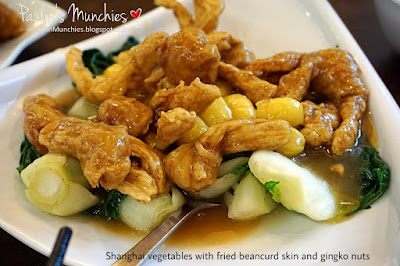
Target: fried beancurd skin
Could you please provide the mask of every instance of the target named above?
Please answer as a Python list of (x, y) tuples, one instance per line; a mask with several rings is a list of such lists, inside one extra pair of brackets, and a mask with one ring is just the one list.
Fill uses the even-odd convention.
[(132, 47), (128, 50), (120, 53), (114, 59), (115, 62), (122, 65), (133, 64), (137, 66), (137, 71), (143, 73), (144, 76), (148, 77), (156, 66), (159, 64), (161, 55), (164, 51), (166, 47), (168, 37), (169, 37), (167, 33), (163, 32), (157, 32), (149, 35), (139, 44)]
[[(301, 95), (305, 95), (305, 93), (294, 93), (293, 90), (305, 91), (311, 86), (313, 91), (321, 95), (330, 101), (335, 103), (339, 103), (347, 97), (352, 96), (367, 96), (368, 92), (361, 80), (360, 75), (360, 71), (358, 66), (351, 55), (347, 52), (339, 49), (327, 49), (304, 55), (302, 59), (299, 67), (288, 74), (282, 77), (276, 95), (280, 97), (289, 97), (294, 94)], [(297, 100), (303, 100), (298, 98)]]
[(193, 26), (194, 28), (198, 28), (202, 30), (207, 33), (214, 31), (218, 25), (218, 20), (225, 7), (224, 0), (194, 0), (195, 22)]
[(241, 44), (233, 46), (230, 50), (220, 55), (225, 63), (231, 64), (239, 68), (243, 68), (255, 60), (255, 56), (252, 50), (244, 45), (242, 42)]
[(167, 111), (179, 107), (186, 109), (188, 111), (193, 111), (197, 113), (201, 113), (204, 110), (217, 98), (221, 97), (221, 93), (218, 87), (214, 85), (205, 84), (201, 82), (199, 78), (197, 78), (186, 87), (185, 84), (182, 80), (179, 85), (172, 89), (164, 89), (157, 91), (153, 97), (150, 102), (150, 107), (154, 110), (160, 110)]
[(238, 39), (226, 32), (213, 32), (207, 35), (210, 43), (217, 45), (219, 51), (221, 55), (221, 61), (222, 61), (228, 64), (231, 64), (239, 68), (242, 68), (253, 62), (255, 60), (255, 56), (253, 52), (247, 47)]
[(66, 55), (66, 68), (67, 72), (75, 84), (78, 91), (89, 101), (93, 103), (98, 104), (109, 98), (116, 96), (124, 95), (128, 87), (128, 81), (130, 76), (133, 72), (133, 65), (127, 65), (122, 67), (121, 70), (115, 72), (109, 76), (101, 75), (94, 78), (90, 70), (86, 67), (84, 65), (82, 58), (82, 51), (75, 48), (71, 47)]
[(182, 80), (188, 84), (198, 77), (205, 83), (212, 83), (217, 79), (218, 66), (220, 59), (220, 55), (216, 45), (212, 44), (208, 41), (207, 36), (203, 31), (193, 28), (186, 28), (172, 35), (168, 40), (166, 50), (162, 55), (161, 64), (166, 76), (171, 84), (176, 85)]
[(168, 35), (162, 32), (150, 34), (141, 44), (133, 47), (129, 50), (116, 57), (116, 62), (121, 65), (120, 70), (114, 72), (109, 75), (99, 75), (94, 77), (89, 69), (85, 67), (82, 58), (82, 52), (72, 46), (66, 56), (66, 69), (69, 75), (75, 84), (78, 91), (89, 101), (96, 104), (99, 104), (108, 99), (117, 96), (123, 96), (128, 90), (136, 90), (142, 88), (145, 80), (151, 74), (153, 70), (159, 63), (161, 54), (165, 47)]
[(338, 49), (329, 49), (316, 52), (323, 60), (317, 64), (319, 74), (313, 80), (311, 85), (314, 91), (338, 103), (339, 112), (342, 119), (340, 126), (336, 130), (334, 134), (331, 149), (332, 153), (336, 155), (342, 155), (348, 149), (352, 149), (358, 136), (359, 126), (359, 121), (366, 108), (366, 103), (368, 96), (368, 90), (364, 85), (360, 77), (360, 70), (357, 64), (353, 58), (348, 52)]
[[(125, 94), (126, 97), (134, 98), (146, 105), (149, 105), (149, 102), (156, 91), (160, 89), (157, 84), (162, 84), (163, 81), (167, 79), (164, 72), (162, 68), (158, 68), (156, 67), (149, 77), (145, 78), (143, 82), (143, 85), (139, 86), (139, 84), (142, 84), (142, 81), (140, 79), (136, 86), (131, 87), (136, 89), (128, 89), (128, 90)], [(160, 88), (165, 88), (161, 85), (162, 87)]]
[(242, 70), (232, 65), (221, 62), (218, 69), (218, 75), (229, 83), (233, 86), (238, 88), (254, 103), (262, 100), (269, 99), (276, 93), (277, 86), (259, 78), (251, 72), (246, 70)]
[(299, 66), (302, 58), (304, 54), (295, 52), (285, 52), (276, 54), (269, 58), (256, 60), (245, 68), (250, 71), (257, 76), (266, 76), (269, 74), (277, 72), (288, 72), (293, 70)]
[(310, 86), (315, 94), (316, 93), (338, 106), (340, 116), (342, 121), (340, 126), (336, 130), (333, 137), (331, 149), (332, 153), (336, 155), (341, 155), (348, 149), (353, 147), (358, 136), (359, 120), (365, 110), (368, 95), (368, 91), (361, 80), (359, 67), (353, 58), (348, 52), (338, 49), (332, 49), (322, 50), (312, 53), (303, 56), (299, 67), (281, 78), (276, 95), (279, 97), (291, 97), (300, 100), (304, 97)]
[(208, 39), (209, 39), (210, 43), (217, 45), (217, 47), (220, 53), (228, 51), (228, 50), (232, 49), (233, 46), (241, 44), (241, 41), (233, 36), (227, 32), (217, 31), (219, 32), (212, 32), (207, 35)]
[(224, 9), (224, 0), (194, 0), (194, 16), (190, 14), (188, 10), (181, 4), (175, 0), (155, 0), (154, 4), (158, 6), (162, 6), (169, 9), (173, 10), (174, 14), (177, 19), (181, 29), (184, 29), (190, 27), (200, 29), (207, 33), (214, 31), (218, 25), (218, 19), (220, 15)]
[(212, 125), (208, 130), (199, 137), (195, 143), (182, 145), (167, 155), (165, 162), (165, 166), (168, 179), (181, 188), (190, 191), (198, 191), (214, 182), (217, 176), (218, 167), (222, 161), (222, 155), (228, 153), (232, 153), (262, 149), (271, 150), (277, 149), (287, 143), (290, 139), (290, 126), (286, 121), (280, 120), (276, 120), (270, 121), (262, 119), (234, 119)]
[(340, 103), (340, 115), (343, 120), (339, 127), (335, 132), (333, 136), (333, 140), (332, 144), (331, 149), (334, 154), (339, 155), (343, 154), (347, 150), (353, 148), (356, 139), (357, 139), (359, 132), (359, 121), (366, 109), (366, 101), (365, 97), (361, 96), (352, 96), (347, 98)]
[[(134, 68), (134, 80), (140, 80), (139, 85), (142, 85), (142, 82), (151, 75), (153, 71), (156, 66), (160, 65), (161, 57), (167, 46), (168, 34), (164, 32), (157, 32), (151, 34), (144, 39), (142, 43), (134, 46), (128, 50), (120, 53), (119, 55), (114, 58), (115, 62), (121, 65), (128, 65), (133, 64)], [(131, 83), (129, 89), (136, 89), (136, 87), (132, 87)]]
[(118, 96), (106, 100), (100, 105), (99, 110), (97, 117), (97, 121), (103, 122), (109, 125), (126, 125), (128, 128), (128, 132), (130, 135), (135, 137), (146, 134), (149, 129), (149, 125), (153, 122), (153, 111), (147, 106), (141, 103), (137, 99), (123, 96)]
[(132, 152), (131, 156), (138, 158), (140, 161), (140, 166), (154, 178), (159, 192), (163, 192), (165, 188), (165, 174), (161, 158), (158, 152), (154, 149), (139, 139), (131, 137)]
[(351, 55), (351, 54), (343, 50), (337, 49), (328, 49), (326, 50), (321, 50), (315, 53), (323, 59), (313, 63), (318, 67), (318, 73), (312, 81), (313, 90), (318, 93), (333, 101), (340, 101), (349, 96), (368, 96), (368, 90), (364, 85), (360, 77), (360, 70), (357, 64)]
[[(251, 151), (261, 149), (270, 150), (274, 150), (289, 142), (291, 135), (289, 122), (282, 120), (269, 121), (264, 119), (234, 119), (230, 124), (228, 120), (226, 125), (220, 125), (223, 123), (216, 124), (212, 131), (204, 136), (200, 136), (198, 140), (202, 145), (203, 148), (218, 142), (217, 138), (218, 132), (226, 131), (220, 144), (223, 154), (229, 154), (247, 151)], [(201, 150), (199, 146), (197, 150)]]
[(158, 194), (158, 191), (156, 183), (153, 177), (146, 172), (146, 171), (135, 165), (132, 165), (130, 169), (129, 173), (123, 181), (117, 186), (117, 190), (124, 194), (128, 195), (132, 198), (139, 202), (144, 203), (150, 202), (151, 198)]
[(169, 9), (172, 9), (176, 18), (177, 19), (180, 26), (180, 29), (182, 29), (190, 27), (194, 24), (194, 20), (192, 16), (189, 12), (182, 4), (175, 0), (154, 0), (154, 5), (158, 6), (162, 6)]
[(0, 42), (8, 40), (16, 37), (20, 35), (24, 32), (25, 28), (25, 26), (20, 16), (19, 17), (16, 13), (1, 2), (0, 3)]
[(24, 120), (24, 131), (26, 136), (30, 143), (32, 143), (37, 151), (41, 154), (46, 154), (48, 151), (47, 147), (39, 143), (39, 133), (44, 127), (52, 122), (57, 120), (66, 116), (58, 107), (55, 99), (43, 94), (39, 94), (39, 95), (27, 97), (24, 101), (23, 110), (25, 115)]
[(67, 117), (55, 121), (49, 124), (40, 132), (39, 139), (40, 144), (44, 145), (52, 152), (61, 152), (79, 159), (85, 176), (93, 188), (99, 186), (99, 182), (104, 189), (114, 189), (123, 181), (130, 171), (131, 163), (130, 159), (131, 151), (131, 138), (128, 133), (126, 126), (111, 126), (103, 123), (99, 123)]
[(308, 62), (295, 69), (288, 74), (281, 77), (279, 81), (278, 88), (275, 95), (277, 97), (285, 97), (292, 98), (296, 100), (301, 101), (306, 95), (315, 71), (317, 71), (313, 62)]
[(222, 160), (222, 156), (218, 152), (211, 154), (213, 161), (208, 162), (204, 158), (200, 156), (193, 143), (181, 145), (166, 156), (165, 165), (168, 180), (175, 184), (179, 187), (188, 191), (198, 191), (212, 184), (215, 180), (217, 176), (218, 168)]
[(119, 64), (124, 65), (134, 65), (134, 71), (130, 77), (129, 76), (127, 95), (133, 95), (140, 100), (144, 98), (147, 98), (154, 93), (154, 88), (152, 87), (153, 79), (162, 78), (158, 75), (164, 75), (160, 69), (156, 70), (156, 68), (160, 65), (162, 53), (165, 51), (168, 37), (168, 34), (162, 32), (158, 32), (149, 35), (143, 42), (138, 45), (134, 46), (127, 51), (121, 53), (113, 59)]
[(304, 120), (303, 122), (304, 128), (299, 131), (304, 135), (307, 145), (314, 147), (318, 147), (322, 146), (326, 144), (331, 144), (333, 138), (334, 132), (339, 125), (340, 121), (339, 113), (337, 109), (334, 104), (330, 103), (321, 103), (319, 106), (309, 100), (302, 102), (304, 113)]
[(306, 95), (308, 91), (312, 81), (319, 73), (318, 64), (323, 60), (321, 56), (316, 53), (312, 53), (310, 54), (306, 54), (302, 56), (299, 66), (287, 74), (284, 75), (280, 78), (277, 90), (275, 96), (278, 97), (287, 97), (302, 101)]
[(194, 127), (196, 122), (196, 112), (190, 112), (182, 108), (176, 108), (166, 112), (162, 112), (161, 116), (157, 122), (156, 146), (154, 147), (160, 150), (165, 150), (173, 143), (182, 137), (188, 131)]
[(166, 185), (165, 178), (165, 174), (162, 161), (156, 150), (149, 146), (139, 139), (132, 137), (130, 137), (131, 156), (135, 157), (132, 161), (132, 165), (126, 178), (119, 184), (117, 188), (121, 193), (126, 194), (140, 202), (144, 203), (149, 202), (151, 198), (165, 191)]

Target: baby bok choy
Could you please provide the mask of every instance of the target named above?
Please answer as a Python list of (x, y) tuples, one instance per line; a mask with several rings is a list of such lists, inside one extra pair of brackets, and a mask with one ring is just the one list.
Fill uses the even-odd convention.
[(21, 144), (20, 151), (21, 155), (20, 156), (19, 166), (17, 169), (19, 173), (20, 173), (34, 161), (38, 158), (40, 157), (40, 155), (36, 150), (34, 146), (29, 142), (26, 136)]
[(109, 220), (115, 219), (119, 218), (119, 206), (127, 197), (127, 195), (123, 194), (117, 190), (106, 190), (102, 188), (99, 189), (105, 194), (105, 195), (103, 199), (96, 205), (91, 207), (90, 208), (83, 211), (83, 214), (94, 216), (101, 216), (105, 217)]
[(228, 207), (228, 217), (235, 220), (250, 220), (261, 215), (271, 212), (277, 205), (277, 204), (272, 198), (271, 194), (268, 193), (263, 186), (254, 176), (249, 170), (247, 172), (238, 185), (234, 186), (234, 196), (228, 192), (225, 194), (224, 199)]
[(182, 207), (185, 203), (185, 198), (177, 188), (172, 188), (171, 193), (167, 192), (159, 195), (151, 200), (150, 202), (143, 204), (130, 197), (128, 197), (123, 201), (119, 204), (119, 216), (124, 222), (138, 230), (145, 231), (149, 231), (157, 226), (169, 216), (176, 211)]
[(250, 157), (249, 166), (251, 171), (257, 178), (273, 195), (273, 199), (278, 201), (288, 209), (304, 214), (315, 220), (325, 220), (333, 217), (336, 211), (335, 200), (326, 182), (315, 175), (307, 169), (298, 165), (286, 157), (276, 152), (270, 151), (257, 151)]
[(79, 98), (81, 99), (78, 99), (68, 112), (68, 116), (79, 118), (79, 119), (90, 120), (93, 118), (95, 118), (98, 112), (99, 106), (96, 105), (88, 101), (83, 97)]
[(60, 216), (66, 216), (78, 213), (98, 203), (99, 199), (89, 191), (90, 186), (83, 174), (79, 161), (72, 157), (56, 153), (49, 153), (37, 159), (21, 172), (21, 178), (26, 188), (25, 193), (28, 200), (40, 210), (47, 213)]
[(204, 188), (197, 192), (189, 192), (189, 196), (196, 199), (201, 199), (206, 200), (215, 199), (223, 195), (227, 191), (241, 179), (248, 169), (247, 163), (249, 159), (248, 157), (238, 157), (233, 159), (223, 162), (220, 166), (218, 170), (217, 179), (208, 187)]

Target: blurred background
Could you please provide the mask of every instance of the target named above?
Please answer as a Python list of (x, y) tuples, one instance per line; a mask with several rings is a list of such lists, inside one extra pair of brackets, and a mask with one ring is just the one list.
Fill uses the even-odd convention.
[[(396, 53), (386, 38), (379, 24), (375, 9), (374, 0), (328, 0), (347, 26), (393, 95), (399, 105), (400, 101), (400, 55)], [(0, 244), (1, 248), (0, 257), (0, 264), (5, 265), (45, 265), (47, 258), (31, 249), (0, 229)], [(24, 50), (16, 60), (15, 64), (25, 61), (52, 51), (58, 48), (66, 46), (83, 40), (95, 36), (95, 33), (50, 33), (43, 38), (32, 44)], [(138, 8), (142, 8), (144, 14), (155, 7), (152, 0), (136, 0), (132, 1), (116, 0), (106, 0), (84, 1), (79, 1), (79, 8), (88, 12), (101, 13), (103, 10), (103, 3), (107, 3), (107, 9), (113, 9), (115, 13), (127, 12), (127, 10), (135, 10)], [(63, 27), (75, 26), (80, 27), (90, 26), (95, 27), (104, 27), (104, 23), (100, 22), (72, 22), (72, 18), (70, 17), (63, 23)], [(69, 0), (51, 0), (50, 2), (57, 3), (58, 6), (66, 10), (75, 1)], [(116, 22), (109, 22), (106, 27), (115, 27), (121, 24)], [(400, 0), (375, 0), (385, 2), (391, 1), (395, 2)], [(400, 24), (394, 25), (400, 30)], [(393, 9), (389, 7), (389, 10), (393, 11)], [(400, 11), (398, 16), (400, 20)], [(130, 15), (129, 19), (133, 19)]]

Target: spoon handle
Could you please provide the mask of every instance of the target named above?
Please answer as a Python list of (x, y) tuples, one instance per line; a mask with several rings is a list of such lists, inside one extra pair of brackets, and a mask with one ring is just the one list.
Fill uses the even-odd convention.
[(179, 215), (176, 216), (172, 215), (164, 221), (158, 226), (139, 242), (131, 249), (122, 256), (121, 259), (114, 263), (113, 266), (136, 265), (141, 265), (147, 260), (154, 250), (156, 250), (177, 228), (193, 214), (202, 209), (216, 206), (219, 204), (204, 204), (192, 209), (183, 208)]

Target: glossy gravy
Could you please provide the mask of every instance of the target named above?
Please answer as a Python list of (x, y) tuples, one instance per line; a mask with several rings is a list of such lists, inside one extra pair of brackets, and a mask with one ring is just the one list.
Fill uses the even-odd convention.
[[(284, 214), (288, 212), (284, 207), (280, 206), (269, 214), (251, 221), (236, 221), (232, 220), (227, 217), (227, 206), (221, 206), (221, 207), (203, 210), (196, 215), (192, 217), (173, 233), (167, 241), (166, 245), (178, 247), (185, 247), (189, 246), (192, 248), (208, 246), (224, 245), (235, 242), (245, 238), (253, 233), (260, 225), (265, 223), (279, 225), (279, 220), (288, 218)], [(357, 208), (361, 198), (360, 191), (360, 182), (359, 175), (360, 163), (356, 156), (361, 150), (356, 146), (352, 153), (347, 153), (342, 156), (334, 156), (329, 154), (324, 150), (306, 149), (305, 153), (293, 159), (296, 162), (308, 168), (327, 182), (336, 199), (337, 211), (336, 217), (327, 221), (329, 223), (339, 223), (352, 217), (343, 215)], [(143, 238), (147, 233), (138, 231), (118, 220), (109, 221), (100, 217), (78, 216), (85, 222), (100, 230), (105, 230), (116, 235), (129, 238)], [(367, 142), (377, 149), (378, 147), (378, 139), (375, 126), (371, 114), (368, 110), (361, 119), (361, 128), (362, 136), (359, 142)], [(56, 97), (57, 102), (61, 105), (63, 109), (68, 110), (79, 97), (75, 89), (72, 89)], [(336, 164), (342, 165), (344, 169), (343, 175), (331, 170), (331, 166)]]
[(173, 233), (166, 242), (167, 245), (179, 247), (197, 247), (222, 245), (236, 242), (248, 236), (255, 231), (261, 220), (260, 218), (250, 221), (236, 221), (228, 218), (227, 210), (227, 206), (213, 208), (204, 210), (193, 216)]
[[(361, 120), (361, 129), (360, 136), (353, 150), (341, 156), (335, 156), (331, 155), (322, 149), (318, 150), (306, 150), (306, 153), (293, 159), (298, 163), (308, 168), (318, 176), (326, 181), (329, 185), (330, 189), (336, 200), (336, 215), (334, 218), (324, 221), (328, 223), (338, 223), (349, 219), (353, 216), (346, 216), (346, 214), (356, 209), (360, 203), (361, 197), (361, 191), (360, 168), (361, 162), (359, 158), (361, 151), (360, 143), (368, 143), (378, 150), (378, 138), (375, 125), (370, 111), (366, 111)], [(343, 176), (330, 168), (334, 165), (341, 165), (344, 169)]]
[[(295, 161), (301, 165), (305, 166), (318, 176), (329, 184), (330, 190), (336, 201), (336, 217), (330, 222), (340, 222), (344, 218), (343, 215), (357, 208), (361, 199), (360, 188), (361, 185), (359, 177), (360, 173), (359, 169), (360, 163), (359, 159), (352, 153), (347, 153), (341, 156), (335, 156), (329, 155), (325, 150), (307, 150), (305, 154), (296, 158)], [(331, 170), (332, 165), (340, 165), (344, 167), (344, 173), (342, 175), (335, 171)]]

